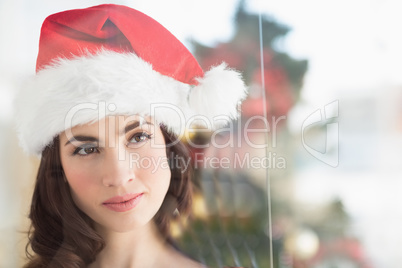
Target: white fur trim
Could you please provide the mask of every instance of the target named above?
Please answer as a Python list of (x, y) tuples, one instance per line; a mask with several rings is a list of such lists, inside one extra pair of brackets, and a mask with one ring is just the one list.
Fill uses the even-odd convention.
[[(247, 94), (246, 87), (240, 75), (237, 71), (227, 68), (227, 64), (223, 63), (217, 66), (213, 67), (205, 73), (204, 77), (198, 79), (199, 85), (193, 88), (189, 97), (190, 106), (194, 110), (195, 114), (205, 116), (208, 122), (212, 122), (212, 127), (217, 128), (227, 124), (229, 121), (238, 117), (240, 111), (238, 110), (239, 102), (245, 98)], [(199, 123), (203, 123), (201, 119)]]
[[(165, 124), (169, 130), (176, 134), (183, 133), (187, 120), (197, 114), (205, 115), (212, 120), (214, 116), (221, 114), (235, 118), (237, 114), (236, 106), (239, 99), (244, 97), (244, 85), (237, 73), (233, 71), (225, 69), (225, 65), (221, 65), (206, 73), (205, 77), (199, 80), (200, 84), (191, 91), (190, 106), (188, 95), (192, 86), (179, 82), (152, 69), (152, 65), (132, 53), (120, 53), (103, 50), (97, 54), (69, 59), (60, 59), (52, 65), (42, 70), (25, 85), (17, 95), (16, 102), (16, 115), (17, 129), (21, 145), (27, 153), (40, 155), (45, 146), (50, 144), (54, 137), (67, 129), (78, 125), (97, 121), (108, 115), (130, 115), (137, 114), (153, 116), (156, 122)], [(110, 109), (112, 103), (116, 109)], [(241, 83), (243, 90), (238, 89)], [(158, 108), (151, 111), (151, 107)], [(72, 116), (72, 120), (65, 120)]]

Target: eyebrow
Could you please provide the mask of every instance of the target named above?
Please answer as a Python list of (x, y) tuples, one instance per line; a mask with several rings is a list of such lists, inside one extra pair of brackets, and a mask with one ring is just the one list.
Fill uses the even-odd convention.
[[(73, 142), (79, 141), (82, 142), (90, 141), (93, 142), (98, 142), (100, 141), (96, 138), (92, 136), (78, 135), (79, 136), (75, 136), (67, 141), (65, 144), (65, 146)], [(124, 132), (121, 132), (120, 135), (122, 135), (140, 126), (140, 122), (139, 121), (135, 121), (134, 123), (128, 125), (124, 128)], [(145, 121), (146, 124), (153, 125), (151, 122)]]
[[(140, 126), (140, 122), (139, 121), (135, 121), (134, 123), (128, 125), (124, 128), (124, 132), (121, 132), (120, 135), (122, 135)], [(143, 124), (154, 125), (151, 122), (145, 121)]]
[(91, 136), (79, 135), (77, 136), (75, 136), (69, 140), (65, 143), (65, 146), (73, 142), (79, 141), (83, 142), (85, 141), (98, 142), (100, 141), (96, 138)]

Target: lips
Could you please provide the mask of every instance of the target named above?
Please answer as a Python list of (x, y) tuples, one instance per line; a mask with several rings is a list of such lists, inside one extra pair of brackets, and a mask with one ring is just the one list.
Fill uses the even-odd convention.
[(141, 200), (143, 195), (143, 193), (130, 193), (122, 196), (116, 196), (109, 199), (103, 202), (102, 205), (111, 210), (117, 212), (123, 212), (128, 211), (136, 207)]

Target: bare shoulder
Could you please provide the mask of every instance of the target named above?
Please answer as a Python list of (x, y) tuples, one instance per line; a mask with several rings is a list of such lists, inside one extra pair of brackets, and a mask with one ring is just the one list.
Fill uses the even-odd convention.
[[(210, 268), (205, 265), (202, 264), (195, 261), (175, 250), (174, 251), (170, 256), (171, 257), (167, 267), (182, 268)], [(246, 268), (244, 267), (225, 266), (225, 268)]]
[(173, 266), (169, 266), (168, 264), (168, 267), (183, 268), (206, 268), (208, 267), (204, 265), (195, 261), (188, 257), (175, 250), (174, 251), (170, 256), (170, 260), (169, 261), (170, 265), (175, 265)]

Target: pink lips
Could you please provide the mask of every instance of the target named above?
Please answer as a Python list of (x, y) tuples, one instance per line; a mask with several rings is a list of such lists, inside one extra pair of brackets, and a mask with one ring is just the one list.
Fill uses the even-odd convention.
[(107, 200), (102, 203), (105, 207), (113, 211), (119, 212), (123, 212), (128, 211), (132, 209), (137, 206), (137, 205), (140, 201), (142, 196), (143, 196), (143, 193), (129, 193), (131, 194), (126, 194), (122, 196), (116, 196), (111, 198)]

